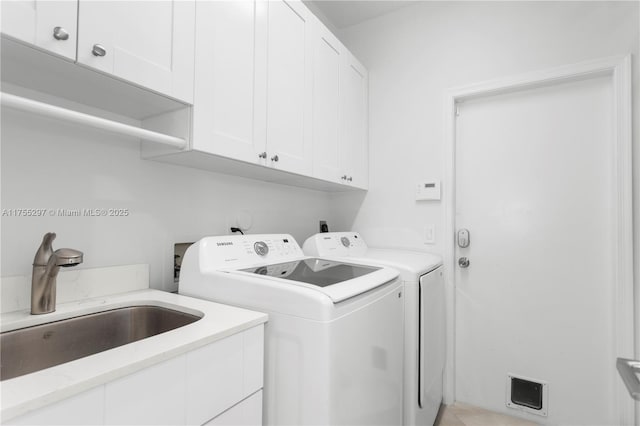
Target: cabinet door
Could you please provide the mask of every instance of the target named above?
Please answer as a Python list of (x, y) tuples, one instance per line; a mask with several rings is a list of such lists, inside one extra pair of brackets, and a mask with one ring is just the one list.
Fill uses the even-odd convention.
[(263, 1), (203, 1), (196, 4), (196, 38), (193, 148), (203, 151), (258, 164), (266, 164), (265, 156), (259, 156), (265, 151), (266, 87), (266, 45), (267, 3)]
[(104, 424), (109, 425), (180, 425), (185, 424), (186, 407), (187, 399), (185, 389), (185, 374), (187, 366), (187, 355), (181, 355), (105, 384), (104, 405)]
[(97, 387), (60, 401), (35, 410), (21, 416), (2, 422), (6, 425), (62, 425), (66, 426), (77, 425), (85, 426), (88, 425), (99, 425), (104, 424), (104, 386)]
[(205, 426), (258, 426), (263, 425), (262, 408), (262, 391), (260, 390), (249, 397), (205, 424)]
[(343, 111), (341, 117), (341, 129), (340, 155), (341, 169), (347, 177), (347, 183), (353, 186), (364, 189), (368, 189), (368, 90), (367, 71), (349, 52), (345, 57), (342, 68), (343, 85), (342, 96)]
[(38, 0), (12, 0), (10, 1), (2, 1), (0, 5), (1, 19), (1, 29), (2, 33), (14, 38), (34, 45), (72, 60), (76, 60), (77, 20), (77, 0), (58, 0), (54, 1)]
[(300, 174), (311, 175), (312, 163), (311, 141), (312, 49), (312, 13), (299, 1), (288, 1), (279, 0), (269, 2), (268, 21), (267, 118), (267, 143), (268, 161), (273, 167)]
[(339, 155), (340, 131), (340, 116), (342, 109), (340, 102), (341, 83), (340, 78), (340, 71), (345, 49), (333, 34), (322, 24), (318, 24), (318, 30), (314, 38), (313, 89), (313, 177), (335, 182), (341, 182)]
[(192, 103), (193, 95), (193, 62), (195, 14), (195, 1), (109, 1), (79, 0), (79, 13), (78, 62), (142, 86), (187, 102)]

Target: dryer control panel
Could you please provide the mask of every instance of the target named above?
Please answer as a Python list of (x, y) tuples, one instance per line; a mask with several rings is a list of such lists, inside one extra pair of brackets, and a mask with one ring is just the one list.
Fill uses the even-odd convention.
[(292, 236), (288, 234), (261, 234), (257, 235), (234, 235), (206, 237), (194, 244), (198, 246), (200, 254), (200, 265), (206, 269), (236, 269), (265, 264), (284, 262), (303, 257), (304, 255), (300, 247)]
[(316, 234), (306, 240), (303, 246), (304, 253), (311, 256), (337, 256), (341, 257), (358, 256), (362, 256), (366, 253), (368, 246), (358, 232), (330, 232)]

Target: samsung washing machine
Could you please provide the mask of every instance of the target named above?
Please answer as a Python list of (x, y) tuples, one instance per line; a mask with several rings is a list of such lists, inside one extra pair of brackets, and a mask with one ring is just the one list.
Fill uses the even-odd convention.
[(182, 262), (178, 293), (264, 312), (270, 316), (265, 326), (265, 370), (263, 411), (265, 424), (278, 425), (397, 425), (402, 423), (404, 301), (399, 273), (393, 268), (376, 265), (360, 265), (357, 261), (335, 260), (305, 256), (296, 241), (289, 235), (210, 236), (197, 242), (188, 249)]
[(375, 264), (390, 266), (399, 271), (404, 285), (405, 317), (404, 340), (404, 393), (403, 424), (408, 425), (433, 425), (442, 401), (443, 391), (443, 374), (445, 362), (445, 292), (443, 276), (442, 259), (437, 256), (417, 251), (388, 249), (370, 248), (357, 232), (331, 232), (317, 234), (307, 239), (302, 247), (305, 254), (340, 261)]

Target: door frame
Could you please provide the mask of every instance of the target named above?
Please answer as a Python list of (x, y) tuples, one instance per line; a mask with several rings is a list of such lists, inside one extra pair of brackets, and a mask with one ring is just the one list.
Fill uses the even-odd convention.
[[(447, 89), (444, 96), (445, 141), (444, 162), (443, 222), (445, 226), (444, 260), (445, 268), (447, 327), (447, 352), (444, 383), (445, 387), (444, 402), (449, 405), (455, 401), (455, 318), (456, 300), (455, 264), (456, 160), (455, 156), (457, 103), (467, 100), (605, 76), (611, 79), (613, 91), (613, 121), (614, 127), (613, 174), (610, 203), (613, 215), (612, 230), (614, 299), (614, 324), (612, 332), (615, 357), (634, 358), (634, 300), (633, 245), (632, 178), (632, 137), (631, 54), (624, 56), (607, 57), (464, 86)], [(619, 424), (634, 424), (634, 404), (620, 380), (615, 389), (614, 401), (617, 407)], [(615, 358), (611, 357), (612, 372), (615, 372)]]

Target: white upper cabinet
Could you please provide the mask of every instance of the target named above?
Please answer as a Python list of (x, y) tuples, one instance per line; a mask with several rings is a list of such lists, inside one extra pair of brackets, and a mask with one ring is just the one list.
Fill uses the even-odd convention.
[(82, 0), (1, 0), (2, 30), (3, 34), (127, 81), (188, 103), (193, 103), (194, 44), (195, 30), (195, 0), (130, 1)]
[(312, 33), (315, 16), (299, 1), (279, 1), (269, 1), (268, 21), (267, 94), (267, 140), (268, 164), (276, 168), (300, 174), (311, 175), (312, 169), (311, 120), (312, 104), (312, 60), (313, 44)]
[(312, 104), (312, 33), (315, 18), (301, 2), (297, 1), (229, 1), (197, 2), (194, 120), (192, 149), (304, 175), (310, 176), (312, 171), (311, 118)]
[(56, 1), (38, 0), (12, 0), (12, 1), (0, 1), (1, 27), (2, 33), (21, 41), (29, 43), (45, 50), (50, 51), (72, 60), (76, 59), (77, 21), (77, 0), (60, 0)]
[(322, 25), (318, 25), (318, 30), (314, 39), (313, 108), (313, 176), (325, 180), (342, 183), (340, 177), (341, 167), (339, 159), (340, 145), (340, 117), (342, 112), (341, 97), (341, 67), (344, 60), (345, 50), (342, 45), (332, 33)]
[(197, 1), (196, 7), (195, 91), (194, 100), (193, 148), (202, 151), (257, 164), (265, 164), (266, 136), (265, 131), (266, 109), (266, 49), (267, 3), (263, 1)]
[(368, 189), (368, 82), (367, 71), (348, 51), (343, 60), (341, 78), (343, 83), (341, 94), (342, 102), (340, 148), (340, 157), (341, 180), (352, 186), (364, 189)]
[(80, 0), (78, 6), (78, 41), (77, 61), (82, 64), (116, 76), (139, 85), (190, 103), (193, 101), (193, 61), (195, 14), (195, 1), (106, 1)]

